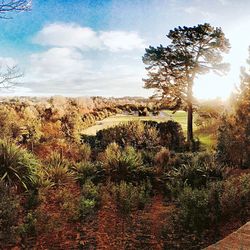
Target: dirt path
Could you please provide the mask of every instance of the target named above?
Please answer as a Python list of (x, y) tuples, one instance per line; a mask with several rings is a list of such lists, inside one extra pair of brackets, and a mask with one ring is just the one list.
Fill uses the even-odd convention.
[(136, 211), (126, 218), (123, 217), (117, 212), (115, 204), (110, 200), (105, 203), (98, 213), (98, 230), (96, 233), (97, 245), (97, 249), (119, 250), (128, 249), (146, 249), (159, 250), (163, 249), (163, 242), (161, 236), (162, 228), (166, 222), (169, 215), (172, 211), (174, 207), (172, 206), (164, 206), (163, 201), (163, 195), (158, 195), (152, 198), (152, 205), (142, 211)]
[(162, 229), (167, 222), (168, 219), (174, 208), (174, 206), (165, 206), (163, 201), (164, 201), (163, 195), (159, 194), (154, 197), (153, 196), (152, 205), (148, 215), (152, 225), (151, 228), (151, 234), (153, 235), (156, 242), (155, 247), (155, 249), (163, 249), (162, 230)]
[[(46, 199), (38, 208), (39, 215), (37, 225), (37, 237), (28, 239), (30, 240), (25, 244), (26, 249), (31, 249), (35, 246), (35, 249), (71, 249), (126, 250), (146, 249), (149, 250), (159, 250), (163, 249), (163, 241), (161, 236), (162, 228), (167, 221), (173, 209), (173, 206), (164, 206), (163, 195), (157, 195), (153, 197), (151, 203), (143, 210), (137, 210), (126, 216), (122, 215), (117, 210), (114, 200), (109, 196), (104, 199), (101, 207), (98, 212), (88, 219), (88, 221), (80, 222), (72, 221), (68, 220), (69, 215), (65, 213), (62, 207), (60, 195), (58, 196), (58, 189), (50, 189), (46, 195)], [(80, 189), (75, 185), (67, 185), (67, 192), (73, 194), (69, 200), (76, 198), (80, 195)]]
[(97, 219), (98, 219), (98, 229), (96, 233), (97, 247), (97, 249), (117, 250), (119, 249), (120, 250), (125, 248), (125, 239), (126, 235), (125, 230), (127, 226), (126, 225), (126, 221), (120, 216), (119, 216), (115, 205), (109, 196), (109, 198), (105, 202), (99, 211)]
[[(35, 246), (36, 244), (36, 249), (77, 249), (78, 244), (77, 239), (77, 232), (75, 223), (72, 221), (68, 221), (68, 216), (63, 209), (58, 196), (58, 189), (51, 189), (46, 196), (46, 199), (38, 209), (37, 211), (38, 215), (37, 228), (38, 231)], [(73, 193), (72, 199), (79, 196), (80, 191), (78, 186), (73, 183), (67, 183), (67, 189), (72, 195)]]

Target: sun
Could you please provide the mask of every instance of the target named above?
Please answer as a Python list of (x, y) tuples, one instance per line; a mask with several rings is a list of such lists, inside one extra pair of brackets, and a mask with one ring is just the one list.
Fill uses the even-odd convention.
[(211, 99), (220, 98), (224, 100), (225, 100), (230, 97), (231, 93), (235, 90), (235, 86), (239, 80), (234, 79), (234, 78), (231, 73), (229, 75), (223, 76), (219, 76), (214, 74), (210, 74), (202, 76), (201, 76), (195, 80), (193, 92), (195, 97), (199, 99)]

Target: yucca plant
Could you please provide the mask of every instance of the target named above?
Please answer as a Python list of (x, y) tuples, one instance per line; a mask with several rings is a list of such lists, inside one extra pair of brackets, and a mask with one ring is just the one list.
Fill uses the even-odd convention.
[(57, 153), (53, 153), (50, 158), (47, 162), (46, 171), (45, 177), (49, 180), (56, 186), (58, 186), (66, 183), (72, 179), (72, 174), (69, 169), (69, 162), (59, 154)]
[(91, 180), (94, 182), (99, 182), (105, 179), (105, 170), (103, 166), (103, 163), (98, 161), (94, 162), (87, 161), (84, 161), (77, 163), (72, 166), (71, 169), (73, 173), (74, 177), (80, 184), (81, 185), (83, 185), (87, 179)]
[(108, 175), (110, 175), (112, 180), (117, 181), (132, 179), (137, 175), (137, 171), (142, 167), (143, 163), (141, 154), (135, 150), (132, 146), (126, 146), (123, 150), (118, 144), (114, 143), (110, 143), (112, 144), (109, 144), (102, 156), (105, 169)]
[(26, 189), (26, 190), (33, 187), (36, 184), (38, 176), (37, 173), (37, 169), (39, 168), (39, 164), (33, 155), (26, 150), (10, 142), (4, 140), (0, 140), (0, 178), (6, 185), (16, 187), (14, 188)]

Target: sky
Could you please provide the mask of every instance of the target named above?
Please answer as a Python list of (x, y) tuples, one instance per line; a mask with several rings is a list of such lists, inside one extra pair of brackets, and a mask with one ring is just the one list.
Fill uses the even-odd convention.
[(153, 92), (143, 88), (143, 83), (142, 79), (146, 77), (146, 71), (142, 61), (145, 50), (149, 45), (156, 46), (161, 44), (165, 46), (169, 45), (169, 41), (166, 36), (170, 29), (180, 26), (193, 26), (207, 22), (216, 27), (221, 27), (231, 44), (230, 53), (224, 56), (224, 61), (231, 63), (231, 70), (225, 77), (216, 76), (211, 73), (199, 77), (195, 80), (194, 95), (198, 98), (206, 99), (220, 97), (225, 100), (239, 83), (240, 67), (246, 64), (250, 42), (250, 1), (245, 0), (111, 0), (33, 0), (31, 12), (11, 14), (12, 19), (0, 19), (0, 65), (4, 71), (5, 65), (17, 65), (24, 74), (19, 84), (9, 91), (1, 89), (0, 95), (48, 96), (54, 95), (75, 96), (104, 96), (108, 97), (137, 96), (150, 96)]

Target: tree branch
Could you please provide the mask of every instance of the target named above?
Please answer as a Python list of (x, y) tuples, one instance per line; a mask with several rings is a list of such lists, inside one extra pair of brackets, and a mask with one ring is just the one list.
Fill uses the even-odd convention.
[(11, 19), (11, 17), (9, 17), (6, 15), (10, 12), (17, 12), (30, 11), (31, 9), (32, 4), (32, 0), (4, 0), (0, 1), (0, 18), (5, 19)]

